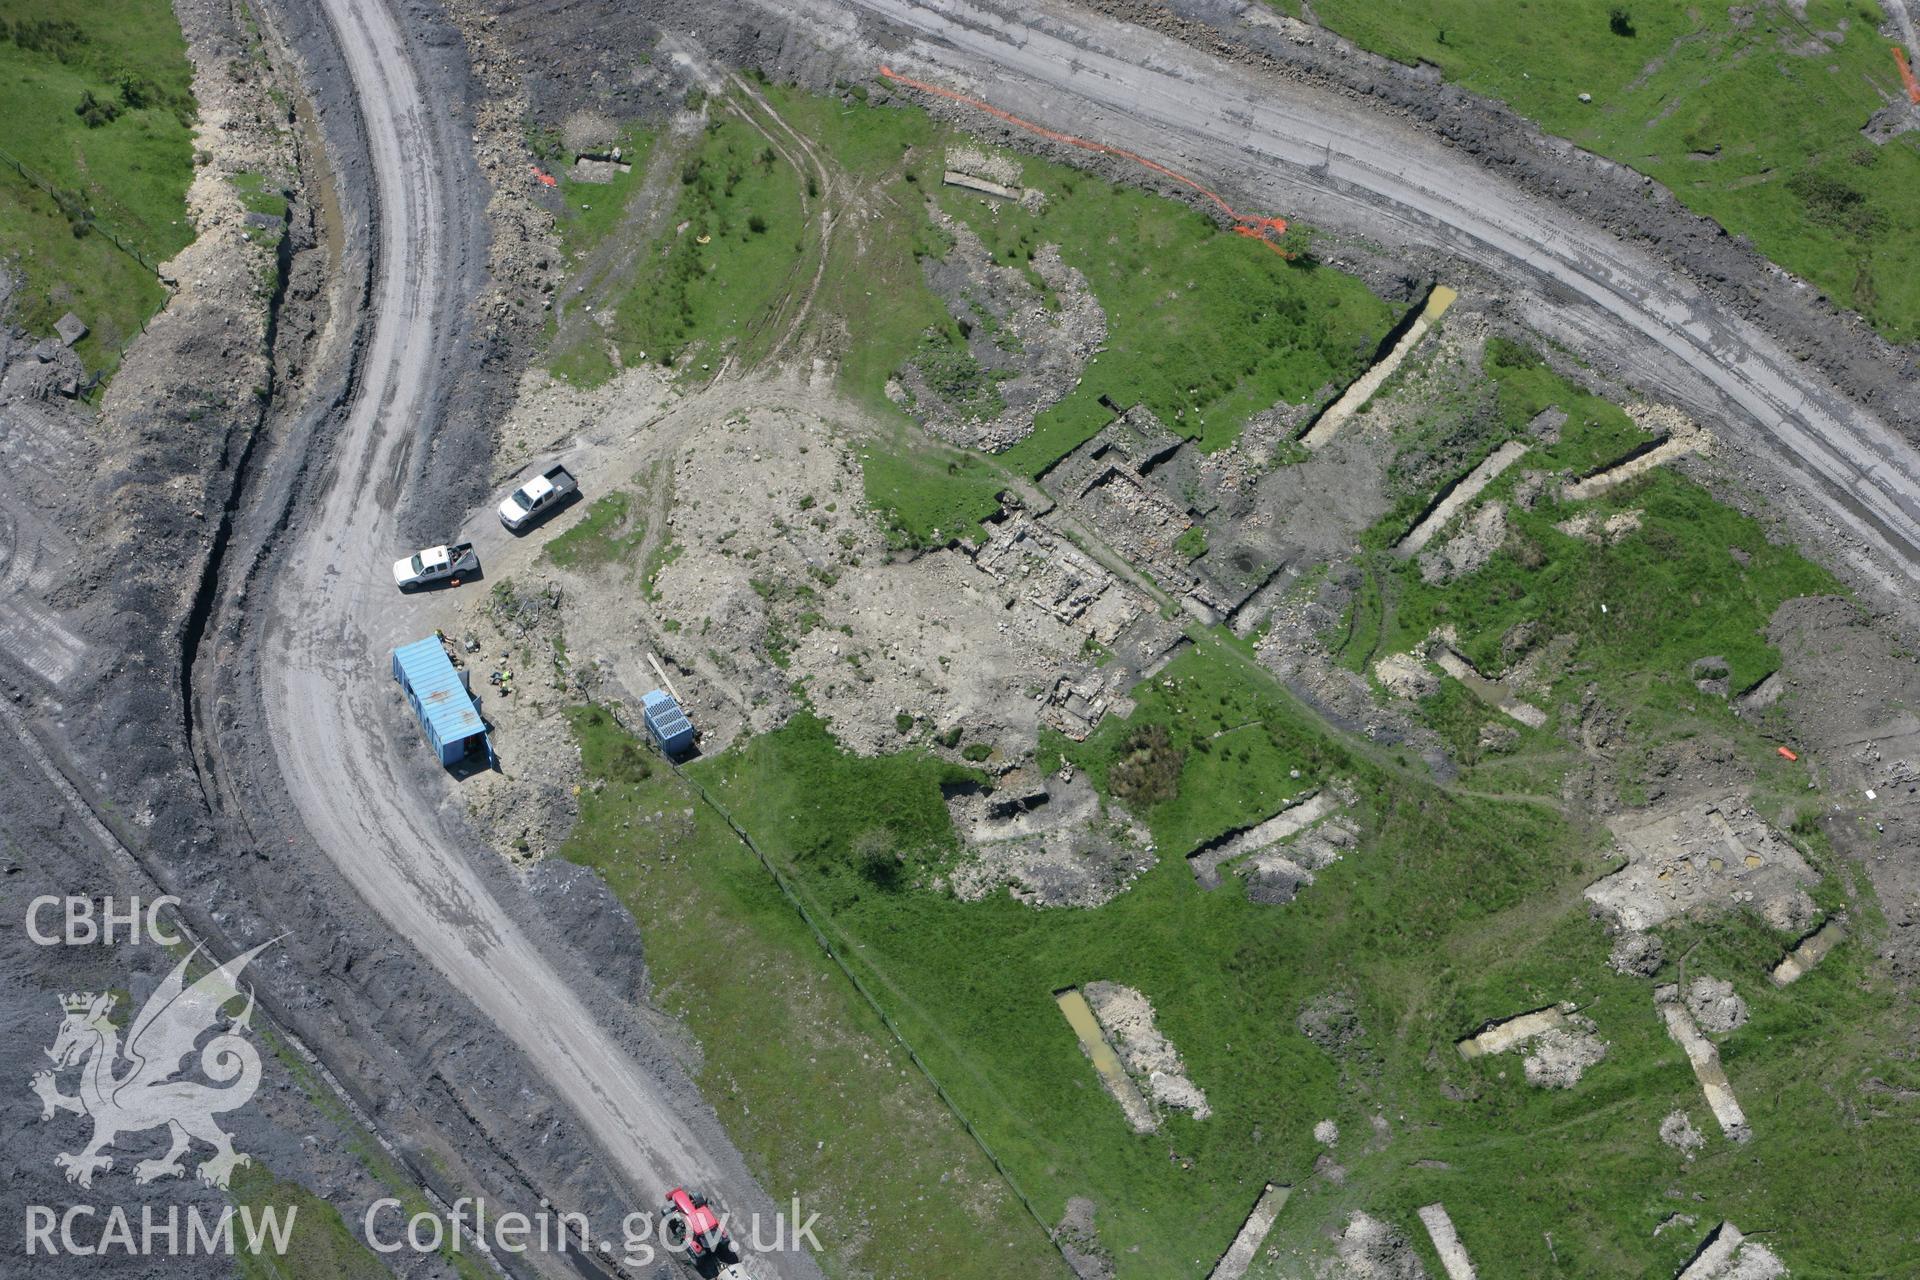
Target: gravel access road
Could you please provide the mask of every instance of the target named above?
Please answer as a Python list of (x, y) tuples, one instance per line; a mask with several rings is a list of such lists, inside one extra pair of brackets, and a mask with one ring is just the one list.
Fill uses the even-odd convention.
[(885, 22), (888, 63), (903, 73), (966, 92), (1041, 124), (1135, 151), (1224, 191), (1235, 203), (1381, 242), (1444, 251), (1510, 283), (1529, 324), (1690, 410), (1735, 450), (1764, 451), (1804, 495), (1836, 551), (1899, 598), (1920, 585), (1920, 451), (1842, 395), (1761, 330), (1683, 279), (1651, 253), (1492, 174), (1473, 157), (1358, 101), (1217, 58), (1166, 35), (1053, 0), (1034, 0), (1014, 8), (966, 0), (837, 0), (814, 18), (823, 40), (845, 41), (849, 16)]
[[(409, 33), (385, 0), (322, 0), (351, 72), (374, 174), (373, 277), (354, 392), (335, 424), (330, 467), (272, 581), (260, 649), (263, 692), (278, 765), (304, 826), (366, 903), (496, 1024), (575, 1111), (632, 1191), (634, 1209), (653, 1209), (670, 1185), (697, 1185), (741, 1213), (772, 1210), (710, 1114), (687, 1115), (649, 1068), (633, 1060), (493, 894), (470, 860), (496, 857), (463, 822), (451, 780), (419, 766), (429, 753), (386, 671), (390, 648), (433, 629), (437, 596), (403, 598), (394, 590), (389, 566), (404, 550), (396, 528), (412, 451), (423, 447), (442, 396), (451, 324), (474, 282), (468, 264), (485, 259), (468, 229), (444, 112), (436, 112), (409, 52)], [(802, 1253), (762, 1256), (761, 1271), (787, 1277), (818, 1277), (816, 1264)]]

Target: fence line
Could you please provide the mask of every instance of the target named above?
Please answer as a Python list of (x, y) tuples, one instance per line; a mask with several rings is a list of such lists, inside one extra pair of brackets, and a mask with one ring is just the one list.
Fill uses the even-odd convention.
[[(668, 757), (669, 767), (722, 819), (743, 845), (750, 850), (804, 923), (818, 945), (879, 1020), (983, 1155), (1072, 1271), (1072, 1262), (1050, 1225), (980, 1131), (913, 1046), (888, 1011), (878, 1001), (861, 978), (843, 958), (783, 872), (730, 812), (704, 785)], [(622, 729), (635, 734), (616, 704), (607, 707)], [(634, 736), (652, 741), (643, 731)]]
[[(118, 249), (130, 257), (151, 274), (171, 293), (173, 288), (161, 275), (157, 265), (151, 262), (136, 248), (122, 239), (109, 224), (99, 221), (90, 205), (86, 210), (88, 229), (103, 236)], [(0, 160), (16, 171), (23, 179), (49, 196), (65, 212), (66, 206), (62, 198), (67, 195), (82, 196), (80, 192), (66, 192), (34, 173), (23, 162), (0, 148)]]

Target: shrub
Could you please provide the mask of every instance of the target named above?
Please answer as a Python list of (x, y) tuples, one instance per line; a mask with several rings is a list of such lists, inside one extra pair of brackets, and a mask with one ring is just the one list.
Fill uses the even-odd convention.
[(1186, 753), (1175, 747), (1165, 725), (1151, 724), (1140, 729), (1124, 744), (1122, 756), (1110, 766), (1107, 776), (1108, 789), (1113, 796), (1141, 808), (1148, 808), (1172, 799), (1177, 795), (1179, 780)]
[(162, 96), (160, 91), (150, 80), (127, 73), (120, 76), (119, 85), (122, 103), (127, 110), (138, 110), (156, 105)]
[(83, 91), (82, 100), (73, 110), (89, 128), (98, 128), (113, 122), (120, 113), (120, 105), (111, 101), (100, 101), (90, 89)]
[(1868, 205), (1864, 194), (1836, 178), (1809, 169), (1793, 175), (1787, 182), (1788, 189), (1802, 201), (1812, 219), (1860, 237), (1868, 237), (1879, 231), (1884, 224), (1883, 216)]
[(861, 877), (880, 890), (890, 891), (898, 889), (904, 880), (904, 859), (894, 850), (895, 840), (892, 832), (884, 828), (875, 828), (864, 832), (854, 838), (851, 845), (852, 860), (855, 868)]
[(633, 739), (624, 739), (612, 753), (605, 771), (607, 777), (613, 781), (634, 784), (644, 781), (650, 777), (652, 769), (643, 749)]

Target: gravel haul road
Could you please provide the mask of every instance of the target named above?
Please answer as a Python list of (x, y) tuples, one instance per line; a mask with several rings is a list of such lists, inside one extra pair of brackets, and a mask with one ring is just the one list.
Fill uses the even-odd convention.
[[(1139, 152), (1288, 216), (1379, 241), (1440, 249), (1513, 284), (1529, 321), (1583, 354), (1600, 354), (1650, 392), (1672, 396), (1741, 448), (1770, 453), (1825, 518), (1834, 550), (1899, 597), (1920, 582), (1920, 453), (1897, 433), (1838, 393), (1766, 334), (1680, 277), (1650, 253), (1492, 174), (1472, 157), (1357, 101), (1220, 60), (1160, 33), (1047, 0), (1010, 9), (964, 0), (838, 0), (840, 13), (884, 22), (889, 63), (907, 73), (956, 88), (1035, 121)], [(845, 41), (846, 27), (820, 11), (816, 30), (825, 41)]]
[[(428, 754), (385, 672), (390, 648), (431, 629), (418, 601), (398, 598), (390, 577), (405, 477), (437, 405), (450, 312), (465, 305), (474, 246), (464, 242), (444, 134), (409, 55), (407, 35), (383, 0), (322, 0), (349, 67), (374, 171), (373, 278), (356, 384), (333, 433), (331, 469), (275, 575), (260, 648), (263, 694), (280, 770), (306, 829), (362, 898), (500, 1028), (577, 1114), (633, 1192), (633, 1209), (653, 1209), (669, 1185), (698, 1185), (742, 1213), (772, 1210), (711, 1116), (685, 1116), (659, 1081), (620, 1046), (477, 875), (468, 858), (496, 856), (463, 825), (448, 783), (419, 767)], [(819, 1271), (804, 1253), (762, 1256), (767, 1274), (813, 1278)]]

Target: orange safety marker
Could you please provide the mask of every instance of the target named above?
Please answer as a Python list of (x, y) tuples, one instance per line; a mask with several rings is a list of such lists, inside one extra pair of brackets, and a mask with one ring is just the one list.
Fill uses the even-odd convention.
[(1900, 75), (1910, 102), (1920, 106), (1920, 82), (1917, 82), (1905, 49), (1897, 45), (1890, 48), (1897, 63)]
[(1794, 751), (1784, 746), (1780, 746), (1776, 749), (1780, 756), (1789, 761), (1796, 761), (1800, 758)]
[(556, 179), (552, 175), (545, 172), (538, 165), (530, 166), (532, 174), (543, 186), (552, 187), (557, 185)]
[(1046, 139), (1129, 160), (1186, 186), (1208, 199), (1234, 221), (1233, 232), (1260, 242), (1285, 258), (1293, 257), (1276, 242), (1286, 232), (1288, 224), (1283, 218), (1247, 215), (1234, 210), (1221, 196), (1192, 179), (1154, 161), (1124, 149), (1056, 131), (1026, 120), (976, 98), (902, 75), (884, 64), (878, 69), (881, 75), (892, 82), (972, 106)]

